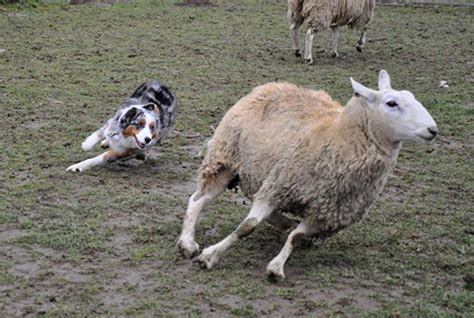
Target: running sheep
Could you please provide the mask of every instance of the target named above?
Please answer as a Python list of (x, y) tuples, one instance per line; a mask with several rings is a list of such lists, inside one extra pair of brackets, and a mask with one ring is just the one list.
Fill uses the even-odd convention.
[[(199, 246), (194, 240), (195, 227), (201, 210), (227, 188), (238, 183), (244, 195), (253, 201), (249, 214), (233, 233), (220, 242), (205, 249), (195, 258), (203, 267), (211, 269), (230, 246), (240, 239), (250, 234), (261, 221), (266, 220), (281, 230), (293, 227), (282, 250), (267, 266), (267, 276), (274, 278), (284, 278), (284, 265), (297, 242), (303, 239), (328, 237), (362, 219), (383, 188), (387, 176), (392, 171), (403, 142), (410, 141), (427, 144), (433, 141), (438, 132), (436, 124), (428, 112), (411, 92), (392, 90), (388, 73), (383, 69), (379, 75), (377, 92), (351, 79), (354, 95), (344, 107), (329, 96), (326, 92), (307, 89), (286, 83), (271, 83), (256, 87), (251, 93), (236, 103), (223, 118), (208, 145), (208, 151), (199, 170), (197, 191), (190, 197), (178, 246), (185, 257), (191, 258), (198, 254)], [(282, 213), (293, 213), (301, 222), (296, 225)]]
[(361, 35), (356, 47), (357, 51), (361, 52), (365, 44), (367, 25), (372, 21), (375, 4), (375, 0), (288, 0), (288, 11), (287, 15), (290, 26), (290, 31), (293, 42), (293, 46), (294, 52), (297, 57), (301, 56), (297, 32), (302, 23), (307, 20), (308, 29), (305, 38), (305, 48), (304, 59), (309, 64), (313, 64), (312, 51), (313, 40), (315, 33), (323, 31), (329, 28), (332, 29), (332, 54), (333, 58), (338, 56), (337, 48), (340, 34), (339, 31), (339, 26), (348, 25), (351, 29), (355, 28), (361, 31)]

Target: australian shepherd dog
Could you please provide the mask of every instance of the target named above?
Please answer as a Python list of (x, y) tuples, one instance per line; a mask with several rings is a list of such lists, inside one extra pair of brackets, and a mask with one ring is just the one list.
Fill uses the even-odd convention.
[(139, 86), (126, 102), (121, 106), (114, 117), (108, 120), (106, 124), (88, 137), (82, 144), (83, 150), (88, 151), (92, 149), (96, 144), (101, 143), (102, 147), (110, 149), (102, 154), (75, 164), (67, 168), (67, 171), (80, 172), (102, 164), (113, 162), (119, 159), (134, 156), (138, 158), (145, 158), (144, 151), (156, 144), (161, 142), (168, 134), (174, 125), (176, 113), (176, 102), (175, 97), (168, 88), (158, 81), (148, 81)]

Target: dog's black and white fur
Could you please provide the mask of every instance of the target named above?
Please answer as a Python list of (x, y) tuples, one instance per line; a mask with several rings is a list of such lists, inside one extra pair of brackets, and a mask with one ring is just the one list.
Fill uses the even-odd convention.
[(100, 142), (103, 147), (111, 147), (108, 151), (98, 156), (82, 161), (67, 168), (67, 171), (80, 172), (105, 163), (112, 162), (118, 159), (136, 155), (144, 158), (144, 151), (154, 145), (162, 141), (168, 134), (174, 125), (176, 113), (176, 101), (175, 97), (168, 88), (158, 81), (155, 80), (146, 82), (139, 86), (126, 102), (121, 106), (114, 117), (108, 120), (106, 124), (88, 137), (82, 144), (82, 148), (86, 151), (91, 150), (94, 146)]

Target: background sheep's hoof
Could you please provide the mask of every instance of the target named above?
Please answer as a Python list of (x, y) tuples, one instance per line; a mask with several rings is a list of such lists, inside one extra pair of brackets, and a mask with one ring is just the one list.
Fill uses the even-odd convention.
[(178, 244), (178, 248), (181, 254), (187, 259), (191, 259), (198, 255), (199, 251), (199, 246), (196, 242), (192, 241), (193, 242), (187, 242), (179, 239)]
[(340, 55), (336, 52), (332, 52), (331, 55), (331, 57), (336, 58)]
[(311, 58), (307, 59), (305, 61), (308, 65), (312, 65), (313, 63), (313, 59)]
[(356, 49), (358, 52), (362, 52), (363, 48), (361, 46), (357, 45), (356, 48)]
[(302, 56), (300, 52), (300, 50), (296, 50), (295, 49), (294, 54), (297, 58), (300, 58)]

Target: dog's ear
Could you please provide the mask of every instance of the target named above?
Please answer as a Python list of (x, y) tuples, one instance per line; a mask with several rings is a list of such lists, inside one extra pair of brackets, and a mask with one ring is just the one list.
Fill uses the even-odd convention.
[(165, 105), (163, 106), (168, 107), (172, 105), (175, 99), (173, 95), (166, 86), (162, 85), (159, 89), (160, 90), (155, 91), (154, 98), (158, 101), (160, 105)]
[(146, 81), (145, 83), (143, 83), (134, 91), (130, 97), (131, 98), (140, 98), (146, 90), (147, 85)]
[(120, 122), (119, 124), (122, 129), (124, 129), (130, 125), (133, 120), (137, 115), (138, 111), (137, 108), (133, 107), (132, 107), (120, 118)]
[(159, 112), (159, 107), (154, 103), (150, 103), (142, 107), (145, 109), (151, 111)]

